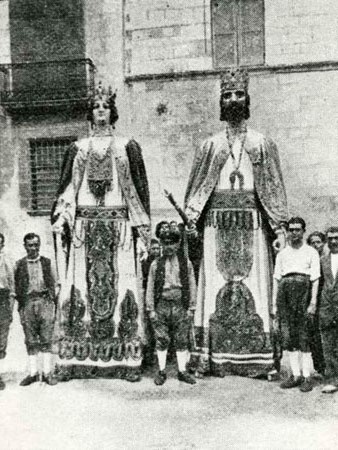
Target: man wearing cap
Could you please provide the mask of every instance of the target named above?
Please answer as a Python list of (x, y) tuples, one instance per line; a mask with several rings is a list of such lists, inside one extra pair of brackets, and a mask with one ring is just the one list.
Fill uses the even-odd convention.
[(199, 235), (201, 244), (201, 260), (199, 269), (197, 303), (195, 318), (195, 331), (197, 338), (197, 351), (192, 358), (199, 373), (211, 372), (215, 375), (237, 374), (251, 376), (261, 376), (268, 373), (275, 365), (271, 335), (272, 326), (271, 313), (271, 304), (273, 257), (272, 244), (275, 238), (274, 231), (280, 222), (287, 220), (287, 204), (277, 148), (273, 141), (248, 127), (246, 122), (250, 115), (250, 100), (248, 92), (248, 73), (239, 67), (227, 71), (221, 81), (220, 120), (225, 122), (225, 128), (217, 134), (206, 139), (196, 152), (185, 197), (185, 212), (190, 222), (188, 231)]
[(193, 268), (191, 263), (184, 253), (179, 251), (181, 237), (180, 233), (171, 230), (160, 236), (163, 251), (163, 255), (152, 263), (149, 274), (146, 298), (146, 307), (153, 326), (159, 367), (159, 371), (154, 380), (156, 385), (163, 385), (167, 377), (165, 370), (167, 354), (169, 345), (172, 339), (175, 348), (178, 366), (178, 379), (189, 384), (195, 384), (195, 378), (186, 371), (187, 355), (189, 340), (189, 333), (194, 314), (196, 298), (196, 288)]

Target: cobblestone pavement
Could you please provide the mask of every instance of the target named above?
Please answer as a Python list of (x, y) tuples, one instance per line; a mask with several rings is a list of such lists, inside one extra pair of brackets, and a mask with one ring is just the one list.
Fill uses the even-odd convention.
[(0, 448), (12, 450), (125, 449), (279, 449), (337, 449), (338, 435), (338, 395), (322, 395), (318, 385), (312, 392), (305, 394), (296, 389), (285, 391), (279, 388), (278, 383), (237, 377), (215, 378), (205, 378), (193, 386), (184, 384), (175, 378), (175, 372), (171, 372), (167, 383), (160, 387), (155, 386), (151, 377), (147, 376), (139, 383), (133, 384), (120, 380), (97, 379), (93, 380), (75, 380), (52, 387), (37, 383), (25, 388), (19, 386), (17, 381), (8, 381), (6, 390), (0, 392), (1, 411), (0, 416)]

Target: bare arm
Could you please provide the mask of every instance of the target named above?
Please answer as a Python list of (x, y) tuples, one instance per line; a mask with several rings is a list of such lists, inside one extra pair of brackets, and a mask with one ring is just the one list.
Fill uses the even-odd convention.
[(319, 279), (312, 281), (311, 290), (311, 300), (309, 306), (307, 310), (307, 313), (312, 315), (315, 314), (317, 306), (318, 292), (319, 283)]

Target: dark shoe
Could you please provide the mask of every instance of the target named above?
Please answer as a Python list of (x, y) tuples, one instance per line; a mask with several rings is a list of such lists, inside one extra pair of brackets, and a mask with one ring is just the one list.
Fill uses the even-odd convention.
[(159, 371), (156, 376), (154, 380), (154, 383), (159, 386), (164, 384), (167, 378), (165, 371)]
[(125, 374), (124, 379), (129, 382), (137, 382), (141, 381), (141, 375), (138, 373), (134, 371), (130, 371)]
[(29, 375), (23, 379), (20, 383), (20, 386), (28, 386), (33, 383), (39, 381), (39, 376), (38, 374), (32, 375), (34, 376)]
[(54, 376), (54, 375), (50, 373), (50, 374), (47, 375), (43, 374), (42, 379), (42, 381), (51, 386), (53, 386), (57, 384), (57, 380)]
[(196, 381), (194, 376), (185, 371), (186, 372), (178, 372), (178, 380), (189, 384), (196, 384)]
[(6, 385), (5, 384), (5, 383), (1, 377), (0, 378), (0, 390), (4, 390)]
[(310, 378), (305, 378), (303, 382), (300, 387), (300, 391), (306, 393), (304, 392), (309, 392), (313, 390), (313, 384)]
[(280, 384), (280, 387), (283, 389), (288, 389), (296, 387), (301, 385), (303, 381), (303, 378), (301, 377), (300, 376), (295, 378), (292, 374), (291, 376)]

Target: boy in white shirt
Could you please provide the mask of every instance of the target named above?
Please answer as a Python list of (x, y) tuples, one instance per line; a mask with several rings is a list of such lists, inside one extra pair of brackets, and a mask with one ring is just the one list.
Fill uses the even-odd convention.
[(312, 329), (311, 322), (316, 311), (318, 287), (320, 275), (320, 261), (318, 251), (304, 243), (303, 238), (306, 228), (305, 221), (299, 217), (292, 217), (288, 223), (288, 235), (289, 245), (277, 254), (274, 276), (273, 303), (273, 312), (277, 317), (281, 333), (282, 348), (289, 352), (291, 370), (292, 374), (288, 379), (281, 383), (281, 388), (287, 389), (299, 386), (302, 392), (310, 392), (313, 388), (310, 375), (312, 364), (310, 345)]

